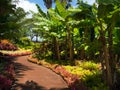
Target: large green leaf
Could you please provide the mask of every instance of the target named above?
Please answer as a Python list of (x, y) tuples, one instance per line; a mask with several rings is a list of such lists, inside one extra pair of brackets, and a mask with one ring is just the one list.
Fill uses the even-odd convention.
[(64, 18), (66, 18), (69, 14), (70, 13), (66, 10), (65, 6), (65, 3), (63, 3), (61, 4), (59, 0), (56, 0), (56, 8), (59, 14)]
[(50, 17), (51, 15), (52, 20), (58, 20), (61, 21), (59, 20), (64, 21), (66, 20), (58, 14), (54, 9), (50, 9), (48, 10)]
[(44, 13), (38, 4), (36, 4), (38, 10), (41, 15), (41, 16), (46, 17), (47, 17), (45, 11)]

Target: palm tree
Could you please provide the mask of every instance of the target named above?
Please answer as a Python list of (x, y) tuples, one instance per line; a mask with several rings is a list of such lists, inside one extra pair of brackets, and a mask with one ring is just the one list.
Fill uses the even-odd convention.
[(43, 0), (45, 5), (47, 8), (48, 9), (52, 7), (52, 0)]
[[(48, 9), (52, 7), (52, 4), (56, 2), (56, 0), (43, 0), (45, 5), (47, 8)], [(66, 7), (69, 7), (70, 6), (70, 2), (73, 0), (58, 0), (62, 3), (65, 2), (66, 3)]]

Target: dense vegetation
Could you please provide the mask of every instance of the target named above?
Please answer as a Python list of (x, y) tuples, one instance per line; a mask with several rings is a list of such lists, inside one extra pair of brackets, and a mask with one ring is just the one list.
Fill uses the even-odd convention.
[(55, 8), (50, 7), (52, 3), (50, 2), (45, 2), (45, 5), (49, 7), (48, 8), (47, 13), (43, 12), (39, 6), (37, 5), (39, 12), (40, 13), (32, 13), (34, 14), (32, 20), (33, 18), (34, 25), (32, 29), (37, 31), (39, 36), (43, 39), (42, 44), (41, 42), (39, 46), (37, 45), (34, 49), (35, 54), (36, 52), (36, 57), (40, 59), (49, 58), (49, 59), (60, 60), (64, 61), (65, 60), (71, 61), (74, 66), (74, 63), (75, 59), (82, 60), (92, 60), (96, 62), (100, 62), (101, 64), (101, 70), (104, 82), (109, 86), (109, 88), (113, 90), (113, 88), (111, 87), (118, 88), (117, 86), (119, 81), (118, 77), (119, 63), (119, 33), (120, 33), (119, 26), (119, 15), (120, 11), (119, 5), (120, 7), (120, 3), (118, 0), (114, 1), (114, 0), (105, 1), (101, 0), (97, 0), (95, 4), (91, 5), (89, 5), (85, 3), (80, 0), (77, 1), (77, 6), (76, 8), (72, 7), (68, 1), (59, 2), (59, 0), (56, 0), (55, 4), (56, 4)]
[[(11, 90), (11, 87), (14, 82), (15, 77), (14, 66), (12, 62), (10, 61), (12, 60), (8, 60), (8, 56), (12, 57), (22, 55), (29, 54), (32, 52), (28, 51), (30, 52), (22, 51), (22, 52), (18, 49), (20, 49), (18, 46), (20, 45), (21, 47), (21, 44), (16, 42), (21, 41), (23, 41), (19, 39), (22, 37), (24, 37), (24, 32), (21, 27), (23, 27), (25, 22), (27, 21), (24, 18), (27, 13), (26, 14), (22, 8), (16, 8), (16, 5), (12, 3), (16, 1), (14, 0), (15, 1), (11, 0), (0, 0), (0, 90)], [(18, 51), (19, 50), (19, 53)]]
[[(120, 87), (119, 82), (120, 80), (119, 75), (120, 65), (119, 67), (120, 61), (120, 26), (119, 28), (120, 21), (119, 17), (120, 17), (120, 0), (98, 0), (92, 5), (87, 4), (80, 0), (77, 0), (77, 5), (78, 6), (74, 7), (70, 4), (71, 0), (53, 0), (43, 0), (47, 8), (47, 12), (42, 11), (39, 5), (36, 5), (39, 12), (37, 13), (32, 12), (33, 16), (31, 19), (26, 19), (25, 17), (27, 13), (21, 8), (16, 8), (12, 2), (15, 0), (1, 0), (0, 3), (0, 40), (5, 39), (9, 39), (13, 43), (22, 48), (29, 49), (33, 46), (34, 57), (38, 58), (40, 60), (44, 59), (48, 60), (52, 60), (54, 62), (61, 62), (58, 64), (64, 64), (63, 62), (69, 62), (65, 65), (70, 65), (68, 66), (62, 66), (71, 73), (79, 75), (81, 80), (85, 81), (86, 86), (91, 90), (101, 90), (104, 86), (106, 90), (108, 86), (110, 90), (119, 90)], [(8, 45), (10, 50), (15, 50), (18, 48), (10, 44), (4, 45), (0, 42), (0, 48), (8, 50)], [(35, 44), (27, 38), (25, 38), (29, 36), (32, 40), (36, 36), (36, 43)], [(78, 62), (83, 62), (76, 66), (76, 60), (81, 60)], [(55, 8), (51, 8), (53, 3), (55, 4)], [(38, 42), (39, 36), (42, 42)], [(86, 66), (85, 61), (88, 61)], [(82, 72), (85, 72), (82, 77)], [(97, 66), (100, 66), (99, 69)], [(102, 83), (100, 82), (105, 81)]]

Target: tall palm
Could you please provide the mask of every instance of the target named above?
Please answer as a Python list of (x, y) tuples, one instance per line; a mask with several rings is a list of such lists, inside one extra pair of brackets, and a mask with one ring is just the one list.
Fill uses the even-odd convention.
[[(45, 5), (47, 8), (48, 9), (52, 7), (52, 4), (56, 2), (56, 0), (43, 0)], [(73, 1), (71, 0), (59, 0), (61, 3), (66, 2), (66, 3), (67, 8), (70, 4), (69, 2)]]
[(43, 0), (45, 5), (47, 8), (48, 9), (52, 7), (52, 0)]

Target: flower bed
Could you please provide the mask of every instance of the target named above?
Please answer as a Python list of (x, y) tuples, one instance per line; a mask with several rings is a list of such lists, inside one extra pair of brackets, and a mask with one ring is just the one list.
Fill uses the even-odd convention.
[(8, 40), (0, 40), (0, 50), (15, 50), (13, 51), (18, 50), (18, 47), (14, 45)]
[(11, 51), (0, 50), (0, 56), (7, 57), (14, 57), (18, 56), (29, 55), (33, 53), (30, 51), (23, 50)]
[(66, 82), (70, 88), (72, 90), (87, 90), (87, 88), (86, 87), (80, 79), (78, 75), (77, 74), (73, 74), (67, 71), (64, 67), (65, 66), (61, 66), (57, 64), (51, 64), (44, 61), (46, 60), (37, 60), (36, 58), (32, 58), (32, 57), (31, 55), (28, 59), (28, 61), (35, 63), (39, 65), (42, 65), (50, 69), (61, 76)]
[(13, 83), (15, 76), (14, 67), (13, 63), (9, 62), (3, 62), (5, 63), (0, 63), (0, 90), (10, 90), (11, 87)]

